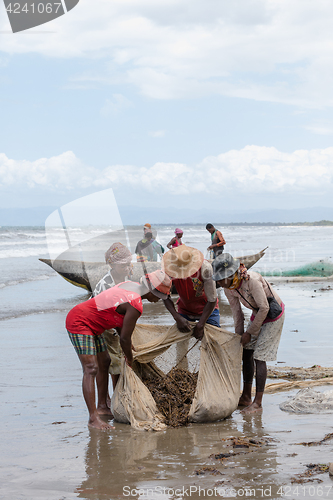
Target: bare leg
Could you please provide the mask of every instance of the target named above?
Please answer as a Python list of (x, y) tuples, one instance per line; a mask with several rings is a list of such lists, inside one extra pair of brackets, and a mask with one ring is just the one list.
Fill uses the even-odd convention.
[(98, 414), (103, 415), (113, 416), (111, 412), (107, 403), (108, 391), (109, 369), (110, 361), (110, 357), (107, 350), (102, 352), (97, 353), (98, 371), (96, 377), (97, 388), (98, 400), (97, 410)]
[(258, 412), (262, 410), (262, 400), (266, 381), (267, 377), (267, 366), (265, 361), (255, 360), (256, 368), (256, 394), (254, 400), (250, 406), (243, 410), (243, 413), (254, 413)]
[(243, 391), (240, 398), (238, 405), (241, 406), (247, 406), (251, 405), (252, 399), (251, 390), (252, 392), (252, 385), (254, 374), (254, 369), (253, 350), (245, 350), (244, 348), (243, 353)]
[(98, 372), (98, 367), (97, 356), (93, 355), (78, 355), (82, 366), (83, 372), (82, 389), (84, 398), (88, 409), (89, 415), (89, 420), (88, 425), (95, 428), (103, 430), (112, 429), (112, 426), (102, 420), (98, 414), (95, 402), (95, 382), (96, 376)]

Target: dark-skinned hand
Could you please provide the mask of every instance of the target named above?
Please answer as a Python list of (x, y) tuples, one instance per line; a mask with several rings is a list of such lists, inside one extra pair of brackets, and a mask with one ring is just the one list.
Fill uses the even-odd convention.
[(241, 343), (243, 346), (247, 344), (251, 341), (251, 335), (249, 333), (245, 332), (244, 332), (241, 337)]
[(187, 333), (191, 331), (191, 327), (190, 324), (186, 318), (180, 317), (176, 322), (178, 330), (183, 333)]

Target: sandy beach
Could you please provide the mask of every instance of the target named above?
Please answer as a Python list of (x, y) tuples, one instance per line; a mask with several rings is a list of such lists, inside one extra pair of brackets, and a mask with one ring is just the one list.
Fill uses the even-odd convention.
[[(140, 432), (127, 425), (114, 422), (115, 430), (110, 432), (91, 431), (87, 426), (88, 416), (81, 389), (81, 367), (64, 327), (65, 316), (72, 306), (90, 297), (85, 291), (68, 283), (37, 258), (47, 256), (43, 228), (3, 229), (0, 250), (0, 271), (2, 278), (0, 289), (1, 308), (0, 316), (3, 357), (1, 365), (1, 455), (0, 500), (71, 500), (77, 498), (92, 500), (112, 500), (122, 498), (170, 499), (203, 498), (203, 491), (207, 496), (228, 498), (245, 496), (245, 487), (257, 488), (255, 498), (332, 498), (331, 480), (327, 472), (317, 473), (310, 477), (298, 478), (297, 474), (305, 474), (308, 464), (327, 464), (331, 461), (333, 440), (309, 447), (297, 443), (319, 441), (332, 431), (330, 413), (298, 415), (281, 411), (278, 405), (297, 393), (298, 389), (265, 395), (262, 415), (243, 416), (238, 409), (225, 421), (207, 424), (192, 424), (187, 427), (155, 433)], [(333, 366), (331, 324), (332, 282), (325, 280), (296, 283), (269, 277), (286, 305), (286, 318), (277, 361), (271, 368), (289, 367)], [(270, 245), (269, 251), (259, 263), (262, 270), (289, 269), (331, 256), (333, 231), (320, 228), (265, 228), (231, 227), (226, 230), (238, 251), (246, 255)], [(162, 304), (145, 303), (141, 323), (172, 325), (173, 320)], [(190, 226), (187, 230), (186, 244), (205, 250), (207, 237), (204, 229)], [(232, 331), (233, 323), (229, 306), (222, 291), (219, 300), (222, 327)], [(172, 227), (160, 227), (160, 242), (168, 241), (172, 232)], [(240, 441), (248, 447), (236, 448)], [(314, 389), (324, 391), (328, 387), (320, 386)], [(321, 243), (320, 250), (315, 243), (318, 239)], [(280, 381), (272, 378), (267, 384)], [(309, 482), (292, 483), (298, 479)]]
[[(6, 319), (6, 332), (2, 335), (4, 356), (1, 366), (1, 428), (2, 432), (1, 477), (1, 498), (14, 500), (23, 499), (67, 500), (76, 498), (106, 500), (137, 497), (151, 499), (198, 498), (202, 498), (204, 490), (207, 495), (227, 498), (245, 496), (245, 488), (256, 488), (256, 498), (333, 498), (332, 482), (327, 472), (315, 474), (308, 483), (293, 483), (297, 475), (305, 472), (308, 464), (327, 464), (331, 461), (333, 440), (329, 440), (320, 445), (308, 447), (297, 443), (322, 440), (332, 430), (330, 414), (296, 415), (281, 411), (278, 405), (298, 390), (265, 395), (262, 415), (244, 416), (237, 410), (225, 421), (209, 424), (193, 424), (181, 429), (169, 429), (163, 432), (149, 433), (133, 430), (130, 426), (115, 422), (115, 431), (101, 432), (88, 429), (86, 408), (81, 393), (81, 367), (64, 330), (64, 311), (55, 311)], [(276, 283), (278, 291), (287, 305), (286, 321), (277, 360), (273, 366), (311, 366), (315, 364), (332, 367), (332, 342), (330, 328), (330, 307), (333, 291), (328, 288), (328, 281), (307, 283)], [(146, 304), (141, 323), (171, 324), (171, 318), (161, 304), (156, 305)], [(68, 302), (82, 300), (83, 296), (56, 275), (51, 281), (53, 293), (66, 295)], [(220, 302), (223, 327), (232, 329), (232, 320), (227, 302), (222, 294)], [(231, 438), (242, 438), (255, 441), (246, 448), (234, 448)], [(230, 455), (223, 460), (213, 457), (222, 453)], [(35, 284), (29, 284), (31, 301)]]
[[(188, 500), (245, 498), (280, 500), (333, 499), (333, 100), (332, 95), (333, 1), (223, 0), (81, 0), (0, 0), (0, 334), (2, 358), (0, 364), (0, 500)], [(101, 337), (93, 346), (90, 333), (98, 335), (113, 325), (117, 329), (123, 350), (120, 378), (108, 375), (109, 359)], [(249, 347), (265, 322), (252, 364), (251, 350), (246, 353), (243, 382), (241, 338)], [(192, 332), (174, 311), (177, 289), (181, 299), (175, 309), (189, 319), (201, 317)], [(220, 321), (215, 300), (215, 284), (228, 286), (234, 317), (223, 289), (217, 290)], [(128, 279), (133, 282), (104, 293), (100, 291)], [(114, 337), (109, 332), (108, 352), (116, 351)], [(283, 303), (277, 305), (271, 287), (275, 288)], [(226, 258), (215, 260), (214, 275), (210, 265), (222, 251)], [(247, 324), (253, 311), (258, 313), (251, 327)], [(246, 269), (260, 273), (248, 280)], [(113, 372), (119, 371), (113, 356)]]

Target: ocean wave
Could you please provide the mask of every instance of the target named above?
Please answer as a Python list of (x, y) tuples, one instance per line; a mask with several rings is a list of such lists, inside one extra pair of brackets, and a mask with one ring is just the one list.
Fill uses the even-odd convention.
[(39, 240), (27, 240), (23, 242), (21, 241), (10, 240), (8, 241), (1, 241), (0, 244), (0, 250), (1, 252), (1, 248), (15, 247), (16, 246), (27, 247), (40, 245), (44, 243), (45, 244), (45, 248), (47, 248), (47, 244), (45, 239), (45, 243)]
[(0, 251), (0, 259), (13, 258), (21, 258), (39, 256), (37, 257), (45, 256), (47, 254), (47, 249), (44, 247), (36, 247), (38, 248), (24, 249), (20, 248), (20, 249), (13, 248)]
[(6, 281), (8, 282), (0, 283), (0, 289), (2, 289), (7, 287), (21, 285), (21, 284), (30, 282), (47, 280), (51, 278), (57, 276), (53, 273), (49, 275), (44, 274), (30, 278), (22, 278), (10, 280)]
[(64, 307), (62, 308), (56, 307), (52, 308), (48, 308), (41, 310), (36, 308), (36, 309), (23, 310), (17, 311), (11, 311), (7, 313), (1, 314), (0, 315), (0, 321), (4, 321), (12, 319), (16, 319), (18, 318), (25, 317), (36, 314), (59, 313), (63, 313), (64, 311), (68, 311), (72, 308), (70, 306), (69, 308), (64, 305)]

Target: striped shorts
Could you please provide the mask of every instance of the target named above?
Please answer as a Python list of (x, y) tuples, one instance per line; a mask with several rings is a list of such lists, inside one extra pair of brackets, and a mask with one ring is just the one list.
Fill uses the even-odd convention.
[(107, 347), (104, 339), (102, 334), (97, 336), (93, 335), (77, 334), (73, 334), (68, 331), (69, 337), (74, 347), (74, 348), (78, 355), (97, 355), (97, 353), (106, 351)]

